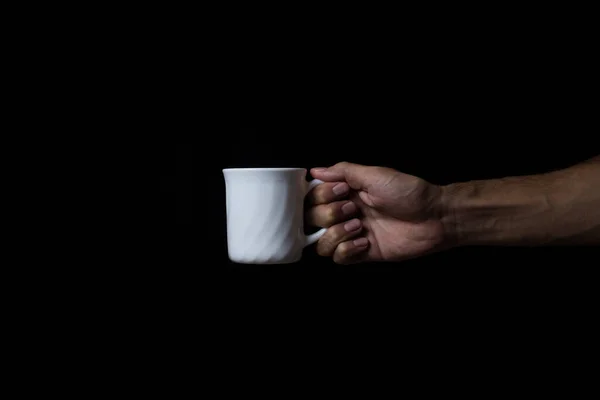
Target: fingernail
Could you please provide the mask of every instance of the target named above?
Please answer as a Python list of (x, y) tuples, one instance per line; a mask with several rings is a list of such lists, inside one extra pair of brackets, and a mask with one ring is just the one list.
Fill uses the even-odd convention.
[(344, 228), (347, 232), (351, 232), (356, 230), (360, 228), (361, 224), (361, 222), (357, 219), (353, 219), (345, 224), (344, 227)]
[(368, 239), (363, 237), (364, 238), (359, 238), (353, 241), (353, 244), (358, 247), (365, 247), (368, 243)]
[(356, 207), (354, 203), (353, 202), (349, 202), (345, 204), (344, 204), (341, 209), (344, 214), (347, 215), (351, 214), (356, 211)]
[(349, 191), (349, 187), (347, 183), (339, 183), (332, 188), (332, 191), (337, 195), (341, 195), (346, 193)]
[(317, 172), (321, 172), (326, 170), (326, 168), (322, 167), (316, 167), (311, 169), (313, 170), (311, 171)]

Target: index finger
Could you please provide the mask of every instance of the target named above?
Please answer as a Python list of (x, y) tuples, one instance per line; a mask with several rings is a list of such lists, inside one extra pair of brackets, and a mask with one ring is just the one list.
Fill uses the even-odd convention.
[(344, 198), (348, 194), (350, 189), (348, 184), (344, 182), (327, 182), (316, 186), (307, 194), (306, 199), (308, 205), (313, 205), (326, 204)]

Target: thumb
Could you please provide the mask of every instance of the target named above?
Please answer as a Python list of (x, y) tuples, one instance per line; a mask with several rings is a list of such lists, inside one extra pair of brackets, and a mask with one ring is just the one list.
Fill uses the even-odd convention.
[(340, 162), (328, 168), (312, 168), (310, 171), (313, 177), (326, 182), (343, 181), (347, 182), (352, 189), (359, 190), (367, 190), (370, 183), (372, 183), (372, 167), (370, 167), (358, 164), (345, 162)]

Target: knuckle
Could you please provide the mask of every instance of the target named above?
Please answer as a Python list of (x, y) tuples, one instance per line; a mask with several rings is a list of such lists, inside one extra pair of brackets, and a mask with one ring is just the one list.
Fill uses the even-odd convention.
[(337, 211), (334, 205), (332, 204), (333, 205), (328, 205), (325, 207), (324, 218), (324, 224), (328, 227), (332, 225), (336, 222), (337, 216)]
[(343, 258), (347, 257), (350, 253), (351, 251), (350, 244), (347, 242), (345, 242), (338, 245), (337, 250), (339, 254), (340, 257)]
[(326, 198), (325, 188), (321, 185), (316, 187), (313, 190), (312, 197), (313, 199), (317, 204), (325, 202)]
[(324, 235), (325, 236), (321, 237), (317, 243), (316, 252), (321, 256), (330, 256), (332, 255), (334, 250), (335, 250), (335, 246), (333, 242), (332, 242), (330, 238)]
[(334, 258), (334, 262), (338, 264), (342, 264), (343, 265), (348, 263), (351, 256), (351, 250), (349, 244), (350, 243), (344, 242), (339, 245), (336, 250)]
[(346, 241), (352, 237), (356, 236), (360, 231), (360, 229), (354, 232), (347, 233), (344, 228), (344, 224), (339, 224), (330, 226), (326, 233), (318, 240), (316, 247), (316, 251), (320, 256), (350, 257), (353, 251), (353, 247), (351, 243)]

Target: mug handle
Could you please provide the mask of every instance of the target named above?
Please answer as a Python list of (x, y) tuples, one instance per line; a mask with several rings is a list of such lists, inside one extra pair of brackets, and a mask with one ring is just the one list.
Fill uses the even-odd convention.
[[(323, 235), (327, 230), (326, 228), (323, 228), (309, 235), (305, 235), (305, 242), (304, 247), (308, 246), (318, 241), (318, 239), (322, 237)], [(324, 182), (318, 179), (314, 179), (308, 183), (307, 188), (305, 194), (305, 196), (315, 187), (323, 183), (325, 183)]]

